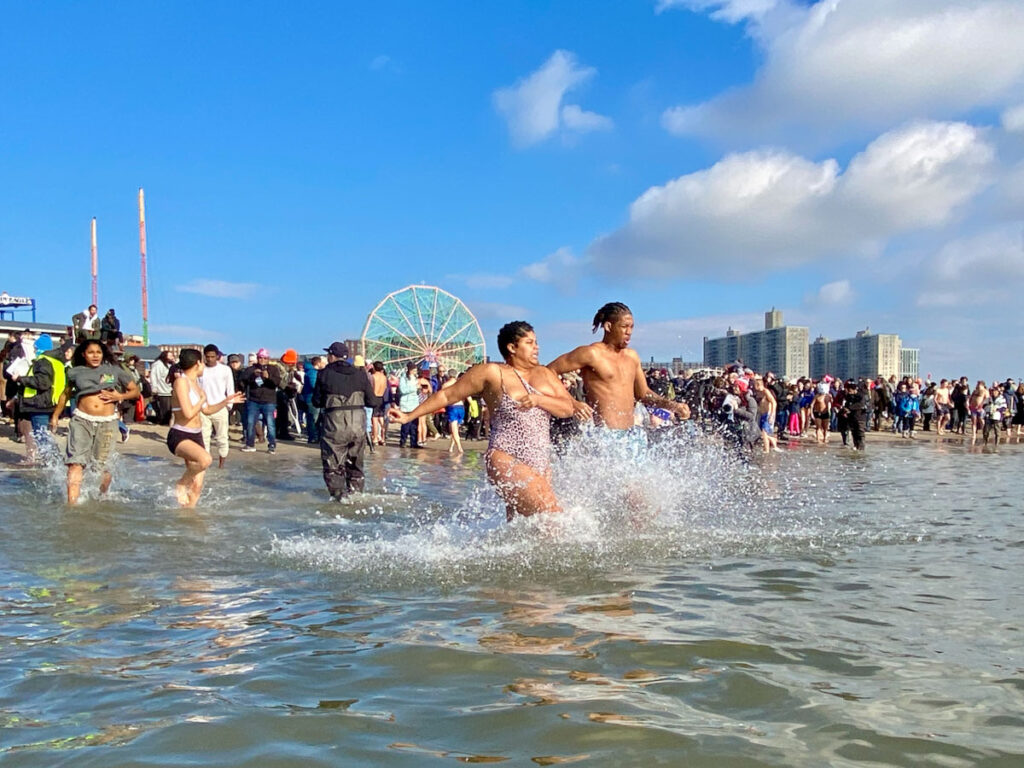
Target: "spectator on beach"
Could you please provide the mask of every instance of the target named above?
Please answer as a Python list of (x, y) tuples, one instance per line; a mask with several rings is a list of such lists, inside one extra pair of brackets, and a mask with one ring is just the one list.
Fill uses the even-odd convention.
[(984, 429), (985, 407), (989, 401), (989, 395), (988, 390), (983, 381), (979, 380), (968, 401), (968, 407), (972, 430), (972, 442), (976, 441), (977, 433)]
[(1000, 384), (994, 383), (989, 390), (989, 395), (984, 407), (983, 443), (987, 445), (990, 433), (993, 437), (994, 446), (999, 444), (999, 433), (1003, 423), (1007, 402)]
[[(420, 395), (421, 383), (417, 375), (417, 368), (415, 362), (409, 362), (406, 367), (406, 375), (400, 378), (398, 384), (398, 408), (403, 413), (409, 413), (415, 410), (420, 404)], [(405, 447), (407, 440), (411, 448), (418, 448), (422, 447), (419, 435), (419, 419), (401, 425), (399, 447)]]
[(36, 342), (35, 348), (38, 354), (26, 375), (20, 376), (14, 380), (19, 388), (17, 408), (20, 417), (18, 425), (26, 450), (22, 465), (34, 465), (37, 460), (37, 444), (48, 441), (50, 423), (57, 403), (65, 388), (66, 376), (65, 364), (72, 348), (70, 344), (53, 349), (51, 336), (43, 333)]
[(816, 442), (823, 444), (827, 443), (831, 411), (833, 402), (828, 384), (822, 381), (818, 386), (811, 403), (811, 414), (814, 426)]
[(375, 360), (372, 365), (371, 379), (375, 396), (380, 399), (380, 404), (373, 409), (371, 424), (372, 428), (371, 443), (377, 445), (385, 446), (386, 428), (386, 411), (390, 401), (388, 397), (388, 382), (383, 363)]
[(229, 452), (229, 411), (234, 404), (242, 402), (242, 397), (235, 398), (234, 377), (230, 368), (220, 361), (221, 353), (215, 344), (207, 344), (203, 350), (203, 365), (200, 370), (198, 381), (206, 398), (206, 402), (212, 404), (225, 403), (225, 407), (219, 408), (208, 413), (204, 410), (200, 414), (200, 419), (203, 442), (210, 454), (218, 458), (218, 468), (223, 468)]
[[(448, 424), (450, 440), (449, 453), (454, 452), (460, 454), (464, 452), (462, 447), (460, 430), (462, 424), (465, 420), (465, 400), (452, 400), (445, 407), (446, 418)], [(458, 375), (456, 371), (451, 370), (442, 385), (442, 389), (449, 388), (455, 385)]]
[(303, 363), (304, 374), (303, 385), (299, 398), (300, 397), (306, 412), (306, 428), (307, 442), (311, 444), (320, 442), (319, 424), (320, 409), (312, 404), (312, 395), (319, 372), (327, 364), (322, 356), (314, 356)]
[(245, 443), (242, 452), (255, 452), (256, 422), (261, 421), (265, 427), (269, 453), (276, 453), (275, 411), (277, 407), (277, 392), (282, 387), (281, 367), (271, 362), (269, 352), (262, 347), (256, 354), (256, 362), (242, 373), (241, 379), (247, 401), (244, 431)]
[(970, 391), (966, 378), (967, 377), (963, 377), (953, 385), (951, 396), (951, 401), (953, 409), (953, 417), (951, 423), (950, 431), (955, 433), (957, 432), (963, 436), (966, 432), (966, 428), (968, 420), (968, 406)]
[(120, 329), (120, 321), (116, 316), (115, 309), (111, 308), (100, 322), (100, 342), (111, 348), (122, 346), (123, 338)]
[(155, 423), (159, 425), (169, 425), (171, 414), (171, 403), (172, 387), (170, 379), (170, 367), (175, 364), (174, 354), (168, 351), (162, 351), (150, 367), (150, 384), (153, 394), (153, 402), (155, 413)]
[[(240, 354), (232, 354), (228, 356), (228, 365), (231, 371), (234, 390), (236, 392), (242, 392), (241, 375), (243, 371), (242, 362), (242, 358)], [(234, 426), (242, 426), (244, 415), (244, 401), (232, 404), (229, 414), (229, 423)]]
[(87, 307), (83, 312), (78, 313), (72, 317), (72, 322), (76, 344), (86, 340), (100, 338), (100, 319), (96, 305), (92, 304)]
[(926, 432), (930, 431), (930, 425), (936, 411), (935, 394), (937, 388), (934, 383), (928, 386), (921, 396), (920, 406), (923, 423), (922, 430)]
[[(1010, 425), (1016, 427), (1015, 436), (1019, 439), (1024, 431), (1024, 378), (1015, 387), (1010, 389), (1006, 396), (1008, 400), (1012, 399), (1014, 403), (1014, 414), (1011, 420)], [(1006, 429), (1008, 438), (1010, 434), (1010, 426)]]
[(934, 389), (933, 395), (936, 424), (936, 432), (938, 436), (942, 436), (945, 429), (950, 425), (952, 410), (951, 388), (947, 379), (942, 378), (939, 383)]

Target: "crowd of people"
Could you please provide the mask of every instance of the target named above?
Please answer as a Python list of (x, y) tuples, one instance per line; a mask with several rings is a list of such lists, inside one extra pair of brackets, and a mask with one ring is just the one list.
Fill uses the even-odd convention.
[(865, 433), (885, 428), (911, 440), (917, 429), (992, 439), (1024, 431), (1024, 382), (978, 383), (971, 389), (965, 376), (955, 381), (808, 379), (785, 381), (770, 372), (756, 373), (739, 361), (722, 371), (685, 372), (673, 377), (665, 370), (644, 370), (630, 343), (634, 319), (628, 307), (617, 302), (604, 305), (594, 317), (593, 328), (603, 338), (540, 364), (537, 334), (522, 320), (504, 325), (497, 339), (503, 362), (483, 363), (464, 371), (444, 370), (429, 360), (408, 363), (402, 371), (387, 371), (382, 361), (367, 362), (341, 342), (333, 342), (320, 354), (301, 360), (293, 348), (274, 359), (265, 348), (247, 356), (223, 354), (216, 345), (182, 350), (179, 357), (165, 351), (148, 367), (136, 356), (125, 356), (114, 310), (100, 322), (94, 305), (76, 317), (71, 337), (56, 345), (48, 335), (12, 334), (0, 354), (5, 382), (4, 412), (16, 421), (16, 438), (26, 442), (25, 463), (36, 462), (38, 441), (49, 439), (67, 409), (70, 413), (65, 452), (68, 503), (78, 501), (85, 466), (100, 468), (100, 492), (111, 484), (108, 464), (118, 442), (129, 439), (131, 422), (145, 421), (168, 426), (167, 447), (186, 467), (174, 490), (181, 506), (195, 507), (214, 457), (222, 468), (229, 453), (229, 428), (241, 427), (242, 452), (254, 452), (258, 442), (275, 454), (278, 440), (302, 440), (320, 447), (324, 484), (334, 500), (364, 489), (363, 454), (396, 439), (398, 447), (422, 448), (427, 440), (447, 440), (450, 453), (463, 453), (462, 439), (487, 439), (486, 472), (511, 516), (560, 509), (549, 480), (552, 446), (593, 429), (642, 452), (651, 431), (675, 424), (716, 436), (740, 450), (777, 450), (779, 440), (812, 440), (823, 444), (838, 430), (844, 443), (863, 450)]

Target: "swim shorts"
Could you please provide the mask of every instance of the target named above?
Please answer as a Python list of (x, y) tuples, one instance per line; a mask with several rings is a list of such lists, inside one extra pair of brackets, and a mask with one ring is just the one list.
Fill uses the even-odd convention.
[(583, 431), (583, 439), (591, 446), (593, 450), (603, 458), (618, 463), (629, 463), (639, 465), (647, 464), (648, 436), (646, 429), (636, 426), (628, 429), (613, 429), (601, 426), (592, 425)]
[(121, 441), (116, 414), (109, 417), (92, 417), (77, 410), (69, 422), (65, 464), (85, 466), (93, 462), (104, 468), (109, 463), (113, 446)]
[(759, 415), (759, 421), (758, 421), (760, 430), (766, 434), (770, 435), (773, 433), (774, 429), (773, 425), (767, 413), (763, 413)]
[(167, 440), (167, 447), (172, 454), (176, 455), (176, 450), (179, 444), (186, 441), (193, 442), (205, 450), (205, 445), (201, 431), (197, 432), (188, 431), (179, 427), (173, 427), (168, 431)]
[(465, 409), (463, 405), (459, 404), (446, 407), (446, 415), (450, 423), (463, 423), (465, 420)]

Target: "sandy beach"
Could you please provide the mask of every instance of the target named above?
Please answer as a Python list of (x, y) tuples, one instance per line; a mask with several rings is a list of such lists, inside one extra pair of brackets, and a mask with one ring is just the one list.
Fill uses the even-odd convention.
[[(307, 443), (304, 437), (293, 441), (278, 440), (276, 456), (268, 454), (265, 443), (258, 443), (256, 453), (242, 453), (242, 432), (240, 427), (232, 427), (230, 434), (230, 452), (226, 466), (251, 468), (255, 471), (280, 457), (286, 457), (309, 463), (311, 471), (319, 471), (319, 446)], [(147, 423), (130, 424), (131, 434), (128, 441), (119, 445), (118, 450), (122, 455), (150, 457), (181, 463), (167, 451), (166, 438), (168, 428)], [(0, 423), (0, 464), (9, 469), (18, 467), (25, 455), (24, 443), (13, 441), (14, 432), (11, 422)], [(781, 450), (843, 450), (840, 434), (830, 433), (828, 443), (824, 446), (816, 443), (812, 434), (796, 439), (780, 440)], [(417, 449), (397, 447), (397, 428), (392, 427), (388, 436), (388, 445), (366, 453), (366, 463), (371, 465), (390, 456), (414, 455)], [(950, 447), (972, 447), (970, 437), (947, 433), (940, 437), (933, 431), (926, 432), (917, 430), (913, 442), (940, 444)], [(866, 436), (867, 450), (874, 444), (902, 444), (912, 441), (885, 429), (877, 432), (868, 432)], [(427, 440), (421, 450), (442, 453), (448, 452), (449, 439), (444, 438), (436, 440)], [(466, 453), (483, 452), (486, 448), (487, 440), (462, 440)], [(1022, 438), (1003, 436), (999, 445), (1020, 445)], [(62, 446), (65, 438), (67, 420), (62, 420), (58, 432), (58, 441)], [(980, 448), (982, 444), (980, 435), (973, 447)], [(210, 472), (217, 472), (216, 460)]]

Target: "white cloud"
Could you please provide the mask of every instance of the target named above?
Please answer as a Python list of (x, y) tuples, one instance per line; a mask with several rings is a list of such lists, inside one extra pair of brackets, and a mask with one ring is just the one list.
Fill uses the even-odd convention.
[(806, 298), (804, 303), (809, 306), (823, 308), (843, 306), (850, 304), (855, 296), (849, 280), (843, 279), (838, 281), (830, 282), (823, 285), (817, 291)]
[(525, 147), (545, 140), (561, 129), (580, 132), (611, 127), (610, 119), (592, 112), (585, 112), (576, 105), (561, 106), (566, 93), (590, 79), (596, 72), (594, 68), (580, 67), (573, 53), (558, 49), (540, 68), (514, 85), (496, 90), (493, 95), (494, 107), (506, 119), (513, 142), (518, 146)]
[(558, 249), (541, 260), (524, 266), (518, 273), (523, 277), (536, 282), (553, 285), (563, 292), (569, 293), (573, 291), (579, 278), (581, 269), (585, 263), (585, 259), (575, 256), (571, 249), (566, 246)]
[(251, 297), (263, 288), (259, 285), (254, 283), (234, 282), (203, 278), (197, 278), (186, 284), (177, 286), (176, 291), (191, 293), (217, 298), (247, 299)]
[(613, 121), (609, 118), (590, 111), (585, 111), (576, 105), (567, 105), (562, 110), (562, 120), (566, 128), (582, 133), (600, 130), (610, 130), (613, 126)]
[(1024, 132), (1024, 103), (1010, 108), (1004, 111), (1001, 116), (1001, 123), (1004, 129), (1008, 132)]
[(630, 205), (628, 224), (593, 243), (588, 253), (599, 267), (608, 274), (622, 274), (625, 263), (631, 275), (650, 277), (690, 276), (720, 278), (749, 278), (770, 270), (803, 264), (836, 252), (873, 253), (892, 236), (945, 224), (988, 183), (994, 153), (981, 131), (963, 123), (918, 123), (884, 134), (851, 160), (844, 173), (834, 159), (815, 162), (782, 150), (766, 150), (727, 155), (713, 166), (649, 189)]
[(374, 71), (379, 71), (385, 69), (392, 61), (390, 56), (381, 54), (372, 59), (369, 65), (370, 69)]
[(1016, 301), (1024, 291), (1024, 232), (1015, 224), (952, 241), (943, 246), (935, 256), (927, 258), (915, 269), (921, 287), (916, 302), (919, 307), (954, 307), (972, 305), (981, 305), (996, 309), (1006, 308), (1011, 301)]
[(658, 0), (656, 7), (656, 12), (660, 13), (666, 10), (678, 7), (697, 12), (710, 12), (711, 18), (728, 23), (735, 23), (749, 19), (758, 19), (778, 5), (778, 0)]
[(908, 119), (957, 117), (979, 107), (1000, 107), (1019, 102), (1024, 95), (1024, 3), (1012, 0), (825, 0), (806, 6), (791, 0), (767, 2), (733, 0), (682, 0), (662, 3), (662, 7), (677, 6), (710, 13), (723, 22), (745, 22), (748, 33), (762, 50), (764, 62), (751, 84), (725, 92), (707, 102), (670, 108), (663, 114), (663, 124), (671, 133), (731, 138), (778, 136), (794, 125), (810, 127), (834, 139), (836, 133), (868, 128), (883, 128)]

